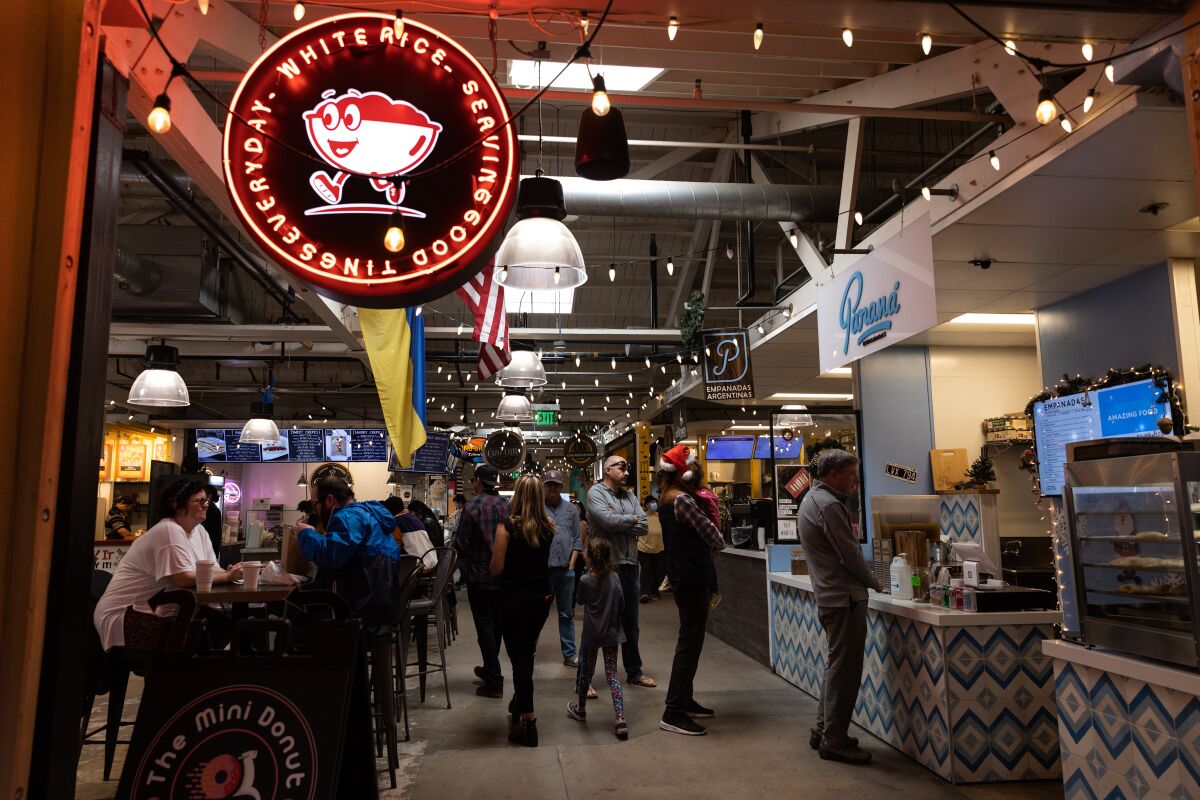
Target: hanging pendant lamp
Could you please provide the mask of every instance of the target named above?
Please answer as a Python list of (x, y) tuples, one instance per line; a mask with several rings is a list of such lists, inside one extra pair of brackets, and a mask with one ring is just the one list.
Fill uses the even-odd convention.
[(497, 280), (507, 288), (516, 291), (557, 291), (575, 288), (586, 282), (586, 270), (581, 250), (572, 233), (561, 221), (566, 215), (562, 185), (556, 180), (542, 176), (540, 172), (534, 177), (522, 179), (519, 186), (516, 215), (518, 220), (509, 231), (495, 256), (495, 264), (500, 267)]
[(500, 401), (496, 414), (496, 419), (505, 422), (532, 422), (533, 418), (531, 402), (524, 393), (507, 393)]
[(496, 383), (502, 387), (509, 389), (528, 389), (544, 386), (548, 382), (544, 368), (537, 353), (532, 351), (516, 351), (511, 354), (511, 361), (497, 373)]
[(271, 418), (273, 414), (273, 403), (271, 397), (271, 391), (269, 388), (264, 392), (262, 400), (252, 404), (250, 417), (241, 431), (240, 442), (248, 444), (280, 444), (281, 438), (277, 425)]
[(625, 177), (630, 172), (630, 160), (628, 140), (621, 111), (608, 102), (602, 76), (595, 78), (595, 93), (604, 95), (605, 103), (598, 106), (595, 102), (582, 112), (577, 135), (575, 158), (575, 169), (577, 174), (589, 180), (607, 181)]
[(177, 348), (161, 344), (148, 346), (146, 350), (145, 363), (146, 368), (138, 376), (131, 387), (127, 403), (133, 405), (147, 407), (182, 407), (190, 405), (190, 399), (187, 387), (181, 375), (176, 371), (179, 361)]

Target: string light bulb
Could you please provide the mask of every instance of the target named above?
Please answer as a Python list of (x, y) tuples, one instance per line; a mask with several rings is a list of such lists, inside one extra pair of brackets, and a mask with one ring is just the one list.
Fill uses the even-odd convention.
[(765, 329), (763, 324), (759, 323), (756, 327), (759, 334), (760, 335), (764, 335), (765, 333)]
[(615, 264), (610, 263), (610, 266), (608, 270), (608, 275), (610, 282), (614, 282), (616, 275)]
[(852, 47), (853, 45), (854, 38), (852, 30), (849, 28), (844, 28), (842, 31), (842, 38), (844, 42), (847, 47)]
[(1054, 101), (1052, 92), (1047, 88), (1043, 87), (1039, 92), (1038, 97), (1038, 102), (1035, 113), (1035, 117), (1040, 124), (1045, 125), (1052, 121), (1057, 116), (1057, 108)]
[(1017, 52), (1017, 48), (1016, 44), (1013, 40), (1009, 39), (1005, 39), (1004, 42), (1005, 53), (1010, 56), (1015, 56)]
[(930, 55), (932, 47), (932, 36), (928, 33), (921, 33), (920, 42), (923, 53), (927, 56)]
[(1094, 53), (1093, 45), (1089, 42), (1084, 42), (1081, 47), (1082, 54), (1085, 61), (1091, 61), (1093, 57)]
[(611, 109), (611, 103), (608, 97), (603, 76), (598, 74), (593, 78), (593, 86), (594, 90), (591, 103), (591, 107), (596, 116), (602, 117), (608, 114)]
[(393, 21), (393, 26), (394, 42), (398, 44), (402, 37), (404, 30), (403, 12), (399, 9), (395, 9)]
[(989, 162), (994, 170), (999, 171), (1000, 169), (1000, 161), (998, 156), (994, 150), (990, 150), (988, 156), (989, 154)]
[(921, 189), (921, 193), (923, 198), (927, 201), (931, 201), (932, 193), (927, 185), (923, 185)]
[(856, 225), (863, 226), (864, 219), (863, 215), (861, 211), (856, 210), (853, 214)]
[(617, 367), (617, 363), (615, 357), (612, 357), (611, 362), (611, 368), (615, 371)]
[(670, 16), (667, 27), (667, 33), (669, 41), (674, 41), (677, 35), (679, 27), (679, 23), (676, 16)]
[(789, 240), (792, 247), (794, 248), (798, 247), (799, 240), (798, 233), (797, 229), (793, 228), (789, 234)]
[(393, 211), (390, 216), (389, 225), (384, 237), (384, 246), (389, 252), (398, 253), (405, 247), (405, 238), (401, 216), (398, 211)]
[(1089, 89), (1088, 93), (1083, 102), (1083, 111), (1085, 114), (1089, 113), (1094, 104), (1096, 95), (1094, 87), (1093, 89)]
[(1113, 63), (1110, 61), (1104, 65), (1104, 74), (1110, 83), (1115, 83), (1115, 69)]
[(1058, 118), (1060, 125), (1065, 132), (1070, 133), (1073, 131), (1073, 126), (1071, 120), (1064, 114), (1060, 114)]
[(293, 14), (294, 20), (298, 22), (302, 20), (305, 15), (306, 10), (303, 3), (298, 0), (294, 3), (293, 10)]
[(648, 356), (646, 356), (644, 360), (644, 361), (646, 368), (650, 368), (651, 366), (651, 362)]
[(759, 50), (763, 42), (765, 35), (763, 23), (759, 22), (756, 25), (753, 35), (753, 44), (755, 51)]
[(575, 357), (575, 365), (577, 368), (580, 366), (581, 362), (580, 356), (577, 354)]
[(197, 0), (197, 5), (198, 9), (202, 15), (207, 15), (209, 10), (209, 0)]
[(669, 257), (667, 261), (666, 268), (668, 276), (672, 276), (674, 271), (673, 258)]
[(423, 311), (423, 305), (417, 305), (414, 312), (414, 317), (420, 317)]
[(147, 116), (147, 127), (156, 134), (162, 135), (170, 131), (171, 125), (170, 109), (171, 105), (169, 97), (164, 93), (157, 96), (152, 109)]

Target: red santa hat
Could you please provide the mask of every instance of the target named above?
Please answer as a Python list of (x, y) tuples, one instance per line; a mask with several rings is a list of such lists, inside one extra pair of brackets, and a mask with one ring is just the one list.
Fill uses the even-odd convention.
[(683, 481), (690, 482), (694, 476), (695, 457), (689, 447), (682, 445), (676, 445), (664, 453), (660, 458), (658, 466), (660, 470), (679, 474)]

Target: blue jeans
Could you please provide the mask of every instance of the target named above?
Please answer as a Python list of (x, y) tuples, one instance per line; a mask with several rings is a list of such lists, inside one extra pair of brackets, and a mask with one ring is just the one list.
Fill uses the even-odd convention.
[(550, 566), (548, 570), (551, 587), (555, 597), (557, 608), (560, 642), (563, 658), (570, 659), (576, 656), (574, 617), (574, 604), (575, 572), (564, 566)]

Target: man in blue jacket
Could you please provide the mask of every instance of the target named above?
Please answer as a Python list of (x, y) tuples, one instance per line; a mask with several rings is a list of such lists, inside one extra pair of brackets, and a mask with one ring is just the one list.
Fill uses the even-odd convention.
[(362, 620), (364, 629), (372, 633), (383, 633), (395, 622), (391, 617), (392, 600), (395, 590), (396, 562), (402, 554), (391, 532), (396, 526), (396, 519), (381, 502), (354, 502), (351, 488), (339, 478), (326, 478), (317, 484), (317, 512), (327, 533), (323, 536), (307, 524), (297, 527), (297, 539), (303, 555), (319, 567), (321, 581), (332, 579), (338, 593), (347, 600), (353, 616)]

